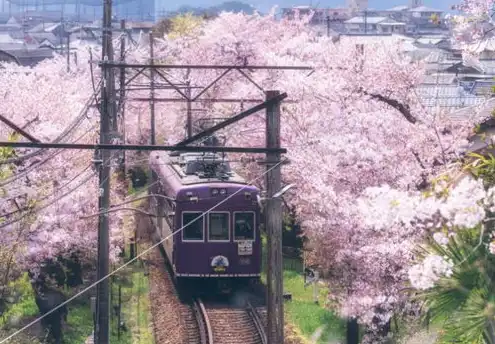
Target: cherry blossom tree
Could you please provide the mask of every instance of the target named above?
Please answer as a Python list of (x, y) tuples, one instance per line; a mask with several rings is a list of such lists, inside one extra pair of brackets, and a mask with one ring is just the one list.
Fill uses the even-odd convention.
[[(99, 190), (96, 170), (93, 160), (95, 152), (70, 150), (46, 150), (40, 153), (34, 149), (11, 149), (4, 152), (1, 163), (0, 225), (2, 233), (0, 240), (0, 252), (11, 252), (7, 263), (14, 261), (19, 269), (37, 270), (43, 262), (69, 256), (74, 252), (79, 252), (78, 258), (84, 262), (93, 262), (96, 256), (97, 217), (86, 217), (97, 212)], [(32, 68), (9, 65), (0, 70), (0, 84), (5, 91), (0, 106), (0, 113), (42, 142), (93, 143), (97, 140), (99, 116), (97, 110), (88, 106), (94, 98), (87, 50), (81, 48), (79, 52), (82, 63), (73, 67), (69, 74), (66, 70), (65, 58), (59, 57), (45, 61)], [(121, 215), (113, 212), (110, 216), (112, 232), (112, 257), (116, 258), (122, 243), (123, 234), (120, 230)], [(18, 134), (13, 137), (13, 130), (2, 123), (0, 127), (0, 138), (7, 139), (26, 140)], [(122, 198), (121, 193), (113, 192), (112, 197), (115, 204)]]
[[(379, 328), (389, 320), (394, 310), (402, 304), (408, 295), (402, 291), (408, 279), (408, 270), (403, 268), (415, 257), (409, 246), (422, 238), (422, 231), (414, 230), (372, 231), (364, 221), (356, 201), (367, 188), (386, 184), (403, 191), (424, 188), (443, 166), (457, 157), (473, 123), (451, 123), (443, 113), (426, 111), (414, 90), (424, 76), (422, 64), (413, 62), (400, 51), (401, 43), (379, 43), (357, 46), (350, 38), (334, 42), (325, 37), (316, 37), (307, 26), (309, 18), (275, 21), (272, 15), (264, 16), (223, 13), (216, 19), (204, 23), (188, 34), (177, 37), (166, 36), (156, 41), (155, 54), (169, 63), (234, 65), (305, 65), (315, 68), (311, 75), (297, 71), (266, 70), (245, 71), (246, 75), (265, 90), (276, 89), (286, 92), (295, 103), (283, 103), (282, 108), (282, 145), (288, 148), (290, 164), (283, 167), (283, 180), (298, 184), (298, 192), (287, 201), (296, 206), (307, 234), (316, 246), (312, 259), (328, 272), (332, 298), (338, 302), (343, 315), (357, 318), (371, 328)], [(205, 97), (263, 98), (265, 94), (239, 73), (233, 70), (218, 83), (205, 92)], [(264, 114), (255, 114), (222, 132), (230, 144), (260, 146), (264, 144)], [(184, 134), (176, 128), (184, 126), (185, 106), (159, 104), (156, 109), (164, 119), (159, 121), (160, 131), (170, 143), (177, 142)], [(181, 71), (171, 70), (166, 73), (171, 80), (205, 86), (224, 71)], [(240, 110), (240, 106), (203, 102), (204, 117), (226, 117)], [(257, 164), (239, 163), (235, 167), (249, 177), (257, 177), (262, 172)], [(144, 45), (132, 55), (137, 62), (148, 59), (148, 48)], [(129, 119), (128, 127), (148, 129), (147, 124), (136, 125), (136, 116)], [(160, 90), (159, 95), (171, 94)]]
[(491, 0), (463, 0), (460, 4), (453, 7), (459, 9), (459, 14), (446, 16), (446, 19), (451, 29), (454, 40), (454, 45), (463, 51), (463, 57), (465, 62), (470, 64), (479, 65), (478, 57), (485, 47), (487, 43), (494, 39), (494, 35), (495, 23), (493, 19), (495, 1)]

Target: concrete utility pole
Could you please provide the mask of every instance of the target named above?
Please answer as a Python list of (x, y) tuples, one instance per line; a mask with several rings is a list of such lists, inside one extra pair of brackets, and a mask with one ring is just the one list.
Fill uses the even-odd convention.
[[(282, 237), (282, 209), (280, 197), (273, 197), (281, 188), (281, 170), (280, 165), (272, 167), (280, 163), (280, 153), (266, 153), (267, 167), (266, 181), (267, 199), (265, 213), (265, 223), (268, 236), (268, 252), (267, 257), (268, 267), (267, 278), (268, 320), (267, 333), (268, 343), (273, 344), (284, 343), (284, 319), (283, 308)], [(280, 102), (270, 103), (266, 110), (266, 148), (280, 148)], [(266, 98), (269, 99), (280, 95), (279, 91), (266, 91)]]
[[(99, 176), (99, 208), (98, 245), (98, 260), (97, 279), (100, 280), (107, 276), (109, 272), (109, 227), (108, 210), (110, 202), (110, 151), (105, 149), (100, 150), (101, 158)], [(113, 69), (102, 64), (102, 74), (103, 80), (101, 106), (100, 133), (100, 143), (105, 144), (109, 144), (110, 140), (111, 118), (116, 123), (115, 119), (114, 104), (111, 103), (115, 101), (114, 90), (114, 86)], [(98, 284), (97, 293), (97, 317), (95, 333), (95, 343), (102, 344), (109, 344), (109, 317), (110, 313), (109, 290), (109, 279), (105, 279)], [(113, 59), (113, 54), (111, 34), (111, 22), (112, 0), (104, 0), (103, 21), (102, 59), (112, 61)]]

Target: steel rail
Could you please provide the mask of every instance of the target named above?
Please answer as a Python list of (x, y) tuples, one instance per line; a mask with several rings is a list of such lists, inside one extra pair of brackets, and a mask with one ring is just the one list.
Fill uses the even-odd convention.
[(195, 312), (198, 323), (198, 327), (200, 332), (201, 344), (214, 344), (212, 330), (208, 315), (204, 304), (200, 298), (194, 298), (193, 301), (193, 308)]
[(266, 334), (265, 327), (260, 316), (258, 312), (252, 305), (249, 301), (245, 301), (247, 302), (247, 310), (251, 317), (259, 334), (262, 341), (262, 344), (268, 344), (267, 336)]

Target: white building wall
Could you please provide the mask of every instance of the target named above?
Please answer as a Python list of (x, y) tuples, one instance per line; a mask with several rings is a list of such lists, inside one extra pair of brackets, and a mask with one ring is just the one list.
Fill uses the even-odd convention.
[(352, 11), (362, 11), (368, 8), (368, 0), (347, 0), (347, 7)]

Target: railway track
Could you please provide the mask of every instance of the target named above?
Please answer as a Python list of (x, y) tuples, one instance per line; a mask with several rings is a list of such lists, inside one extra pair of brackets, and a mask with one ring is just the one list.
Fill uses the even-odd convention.
[(207, 320), (209, 328), (211, 332), (211, 341), (207, 344), (267, 344), (265, 332), (265, 325), (262, 318), (259, 313), (259, 308), (255, 308), (248, 301), (245, 307), (233, 307), (230, 305), (216, 303), (206, 304), (204, 310), (206, 313), (205, 317)]
[[(178, 325), (181, 339), (179, 343), (190, 344), (213, 344), (211, 332), (204, 305), (200, 299), (189, 296), (182, 295), (182, 301), (177, 285), (174, 280), (171, 268), (161, 247), (154, 254), (154, 258), (155, 264), (161, 268), (163, 277), (161, 280), (166, 286), (169, 292), (168, 299), (173, 298), (175, 311), (178, 316)], [(167, 335), (167, 331), (162, 335), (159, 325), (155, 324), (155, 340), (157, 344), (178, 343), (177, 338), (173, 342)], [(153, 314), (154, 319), (159, 314)]]
[[(183, 300), (176, 303), (176, 311), (180, 316), (179, 324), (182, 340), (181, 342), (187, 344), (267, 344), (265, 331), (266, 323), (266, 316), (263, 317), (264, 307), (254, 307), (248, 301), (241, 307), (234, 307), (230, 304), (211, 302), (205, 302), (200, 298), (186, 292), (190, 296), (179, 295), (179, 289), (174, 280), (171, 268), (161, 248), (158, 260), (158, 251), (155, 255), (155, 261), (163, 267), (164, 278), (161, 280), (171, 287), (167, 289), (173, 289), (173, 296), (178, 300)], [(156, 331), (157, 327), (155, 323), (155, 335), (157, 344), (163, 344), (171, 342), (166, 338), (157, 336)]]

